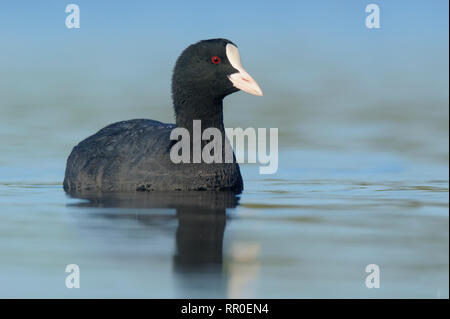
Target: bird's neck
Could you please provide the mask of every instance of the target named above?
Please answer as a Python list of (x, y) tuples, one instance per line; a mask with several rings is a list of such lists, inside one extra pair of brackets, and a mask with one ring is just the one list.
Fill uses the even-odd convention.
[[(223, 156), (227, 156), (228, 152), (232, 148), (226, 136), (223, 120), (223, 97), (217, 98), (209, 98), (205, 95), (199, 96), (187, 96), (173, 95), (174, 99), (174, 104), (176, 119), (176, 126), (180, 128), (184, 128), (188, 130), (191, 142), (191, 160), (193, 160), (194, 154), (197, 150), (195, 148), (196, 143), (200, 142), (200, 147), (201, 149), (213, 139), (217, 142), (216, 138), (221, 139), (221, 151)], [(216, 135), (207, 134), (204, 137), (204, 130), (214, 128), (220, 130), (220, 137), (216, 137)], [(235, 162), (234, 152), (233, 154), (233, 162)], [(214, 147), (214, 152), (217, 151)]]
[(176, 118), (176, 126), (185, 128), (191, 133), (193, 129), (193, 120), (200, 120), (202, 133), (206, 128), (217, 128), (222, 132), (224, 131), (223, 116), (223, 97), (217, 98), (205, 96), (191, 96), (179, 94), (174, 96), (174, 106)]

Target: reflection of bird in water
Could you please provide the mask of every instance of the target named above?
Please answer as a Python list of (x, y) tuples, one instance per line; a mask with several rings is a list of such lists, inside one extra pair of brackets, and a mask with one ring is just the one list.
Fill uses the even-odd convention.
[(177, 251), (174, 260), (174, 266), (179, 268), (179, 270), (195, 270), (201, 267), (208, 267), (222, 265), (222, 253), (223, 239), (226, 221), (226, 215), (225, 208), (217, 209), (212, 211), (208, 208), (188, 207), (190, 208), (177, 209), (177, 216), (179, 223), (176, 234)]
[(88, 207), (95, 207), (102, 208), (101, 212), (94, 215), (119, 221), (125, 219), (137, 220), (146, 226), (149, 230), (164, 227), (164, 224), (173, 220), (173, 215), (167, 214), (136, 213), (136, 208), (155, 210), (175, 208), (178, 225), (176, 232), (176, 247), (173, 260), (173, 269), (177, 277), (177, 283), (187, 290), (186, 294), (192, 296), (192, 290), (201, 289), (210, 285), (214, 282), (216, 294), (219, 288), (221, 294), (226, 294), (226, 280), (222, 272), (222, 257), (223, 239), (226, 222), (226, 208), (235, 208), (238, 204), (238, 199), (233, 192), (150, 192), (125, 193), (71, 193), (72, 197), (90, 200), (88, 201), (70, 205), (79, 208)]

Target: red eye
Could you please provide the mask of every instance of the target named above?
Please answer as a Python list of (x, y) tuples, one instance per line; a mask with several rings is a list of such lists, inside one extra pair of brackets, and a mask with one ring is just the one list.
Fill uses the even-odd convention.
[(216, 56), (212, 57), (212, 61), (215, 65), (216, 64), (220, 63), (220, 58)]

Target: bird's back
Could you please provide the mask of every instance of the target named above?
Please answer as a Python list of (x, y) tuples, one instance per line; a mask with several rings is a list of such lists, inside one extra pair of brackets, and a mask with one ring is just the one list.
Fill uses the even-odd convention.
[(79, 190), (126, 191), (158, 191), (181, 190), (232, 190), (239, 193), (242, 189), (242, 180), (237, 163), (221, 164), (188, 164), (184, 163), (174, 164), (170, 159), (170, 148), (172, 144), (170, 133), (175, 125), (144, 119), (137, 119), (118, 122), (107, 126), (78, 144), (72, 151), (67, 161), (64, 183), (64, 189), (69, 192)]

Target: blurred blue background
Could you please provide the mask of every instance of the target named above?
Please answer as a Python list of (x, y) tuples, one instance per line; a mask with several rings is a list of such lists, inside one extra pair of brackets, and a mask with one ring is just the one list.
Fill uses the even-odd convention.
[[(2, 117), (17, 129), (12, 130), (2, 124), (2, 145), (19, 133), (22, 143), (36, 143), (28, 130), (43, 128), (47, 143), (59, 143), (54, 150), (66, 155), (71, 146), (65, 138), (70, 135), (74, 141), (113, 121), (141, 117), (172, 121), (170, 90), (171, 73), (176, 58), (185, 47), (201, 39), (225, 37), (239, 45), (244, 65), (263, 88), (265, 98), (259, 99), (240, 93), (227, 98), (225, 112), (225, 126), (280, 127), (281, 145), (298, 147), (298, 141), (313, 147), (326, 146), (367, 148), (373, 147), (380, 151), (399, 151), (431, 160), (448, 161), (448, 1), (379, 1), (381, 13), (381, 29), (366, 29), (365, 22), (367, 1), (285, 1), (270, 4), (257, 1), (229, 1), (225, 3), (210, 1), (181, 2), (123, 1), (77, 1), (81, 12), (81, 29), (65, 28), (65, 1), (11, 1), (2, 4), (0, 15), (1, 54), (0, 59), (0, 105)], [(360, 135), (345, 129), (348, 125), (361, 128)], [(336, 126), (326, 125), (330, 121), (341, 123)]]
[[(187, 296), (246, 297), (448, 297), (449, 25), (447, 0), (425, 1), (231, 1), (16, 1), (0, 3), (0, 231), (0, 283), (0, 296), (159, 297)], [(232, 221), (227, 226), (224, 254), (229, 286), (226, 293), (200, 288), (183, 290), (170, 285), (177, 280), (171, 272), (172, 237), (160, 237), (148, 248), (132, 235), (120, 237), (127, 225), (112, 226), (73, 217), (61, 187), (67, 156), (75, 144), (111, 122), (135, 118), (147, 118), (174, 122), (170, 96), (170, 78), (175, 60), (185, 47), (201, 39), (225, 37), (238, 44), (245, 69), (258, 81), (265, 95), (261, 99), (241, 92), (226, 98), (224, 110), (225, 127), (279, 127), (279, 173), (269, 176), (258, 175), (257, 165), (241, 165), (246, 188)], [(75, 293), (59, 285), (66, 264), (76, 262), (91, 269), (89, 276), (98, 285)], [(365, 265), (375, 262), (382, 266), (385, 290), (367, 290), (363, 285)], [(371, 2), (380, 5), (381, 29), (367, 29), (365, 6)], [(70, 2), (80, 5), (81, 29), (67, 29), (65, 8)], [(86, 229), (86, 224), (95, 228), (99, 225), (110, 231), (107, 235)], [(130, 255), (124, 260), (113, 243), (120, 243)], [(149, 255), (151, 275), (141, 257)], [(243, 262), (238, 252), (250, 255)]]

